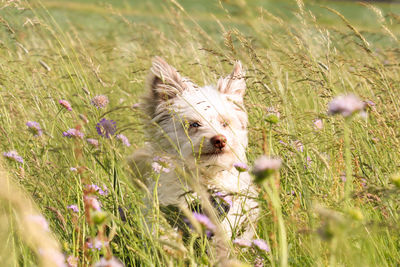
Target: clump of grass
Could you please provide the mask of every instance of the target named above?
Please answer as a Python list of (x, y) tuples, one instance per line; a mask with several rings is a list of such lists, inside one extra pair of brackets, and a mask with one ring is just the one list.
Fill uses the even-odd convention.
[[(2, 212), (0, 231), (4, 246), (1, 262), (12, 265), (50, 264), (51, 260), (37, 251), (44, 243), (56, 251), (61, 250), (55, 239), (61, 244), (64, 256), (77, 257), (80, 265), (91, 265), (103, 258), (116, 257), (128, 266), (157, 265), (161, 266), (212, 265), (219, 260), (212, 250), (213, 244), (203, 237), (200, 253), (190, 245), (184, 246), (180, 237), (169, 225), (156, 206), (149, 211), (156, 218), (150, 224), (145, 220), (143, 199), (147, 194), (140, 180), (131, 181), (131, 173), (125, 162), (126, 157), (152, 137), (144, 136), (141, 123), (142, 115), (137, 108), (152, 56), (163, 55), (186, 76), (192, 77), (200, 84), (214, 81), (230, 67), (228, 63), (239, 58), (246, 67), (248, 91), (245, 99), (250, 122), (248, 157), (251, 163), (262, 154), (277, 155), (283, 160), (278, 178), (260, 190), (261, 217), (257, 230), (259, 239), (268, 240), (269, 252), (261, 251), (254, 245), (242, 248), (228, 240), (228, 251), (235, 262), (262, 263), (266, 265), (345, 265), (381, 266), (399, 264), (398, 189), (392, 175), (398, 173), (399, 149), (399, 102), (396, 91), (399, 84), (398, 9), (394, 4), (389, 11), (385, 6), (363, 5), (356, 8), (376, 22), (377, 27), (368, 28), (345, 16), (327, 2), (328, 9), (308, 3), (297, 2), (298, 8), (280, 12), (256, 2), (224, 1), (215, 5), (210, 1), (211, 13), (201, 13), (186, 3), (164, 2), (161, 7), (150, 4), (146, 6), (96, 6), (89, 4), (69, 4), (63, 9), (47, 1), (40, 2), (6, 1), (1, 4), (0, 55), (0, 145), (1, 153), (15, 151), (24, 161), (6, 160), (7, 174), (2, 171), (0, 191)], [(366, 118), (355, 116), (351, 119), (327, 116), (328, 103), (336, 96), (351, 93), (358, 95), (366, 104)], [(23, 219), (27, 213), (42, 214), (49, 224), (50, 233), (26, 223)], [(38, 122), (41, 131), (32, 132), (27, 122)], [(38, 211), (31, 204), (31, 199), (18, 191), (21, 186), (37, 205)], [(60, 105), (59, 99), (70, 102), (70, 109)], [(92, 249), (95, 240), (100, 240), (100, 249)], [(115, 122), (116, 130), (109, 124), (104, 126), (105, 120)], [(200, 236), (193, 232), (192, 243)], [(95, 201), (102, 203), (98, 211)], [(101, 127), (99, 136), (96, 126)]]

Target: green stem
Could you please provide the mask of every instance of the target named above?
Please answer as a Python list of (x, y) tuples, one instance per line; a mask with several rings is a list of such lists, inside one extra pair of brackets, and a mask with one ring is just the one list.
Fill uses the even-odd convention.
[(268, 178), (269, 186), (264, 182), (264, 187), (270, 197), (278, 222), (279, 240), (279, 249), (280, 267), (288, 267), (288, 256), (287, 239), (287, 235), (285, 227), (282, 213), (281, 204), (277, 187), (275, 183), (276, 179), (279, 179), (278, 174), (274, 174), (276, 175), (275, 179), (272, 177)]
[(269, 137), (269, 155), (272, 155), (273, 154), (272, 145), (272, 125), (270, 122)]
[(352, 164), (351, 160), (350, 141), (350, 127), (349, 122), (350, 124), (350, 118), (346, 118), (345, 120), (344, 127), (344, 135), (345, 163), (346, 171), (345, 176), (346, 174), (345, 189), (345, 201), (349, 200), (351, 192), (352, 192), (353, 188)]

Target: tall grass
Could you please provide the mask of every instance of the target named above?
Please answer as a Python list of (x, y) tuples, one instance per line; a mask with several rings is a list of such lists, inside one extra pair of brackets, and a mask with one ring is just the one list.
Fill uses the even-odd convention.
[[(7, 160), (7, 174), (1, 173), (1, 177), (8, 177), (30, 196), (26, 197), (16, 189), (0, 192), (2, 214), (0, 228), (1, 239), (6, 253), (1, 253), (1, 262), (8, 266), (41, 264), (34, 230), (24, 230), (20, 238), (15, 229), (30, 222), (14, 218), (30, 210), (31, 198), (49, 223), (53, 238), (57, 239), (65, 255), (77, 257), (80, 266), (87, 266), (112, 255), (129, 266), (157, 266), (216, 265), (219, 259), (210, 251), (214, 244), (203, 239), (204, 247), (200, 252), (189, 245), (185, 245), (162, 216), (157, 216), (152, 228), (145, 221), (143, 200), (147, 193), (139, 179), (133, 179), (125, 159), (151, 137), (143, 134), (141, 119), (144, 115), (135, 107), (144, 91), (144, 81), (153, 56), (162, 55), (182, 73), (199, 84), (215, 83), (217, 78), (229, 72), (231, 63), (239, 58), (247, 69), (248, 89), (245, 100), (250, 119), (248, 157), (251, 162), (263, 153), (271, 153), (284, 159), (275, 194), (260, 187), (261, 216), (257, 231), (258, 237), (267, 240), (272, 252), (267, 253), (231, 246), (229, 250), (231, 257), (243, 263), (263, 262), (268, 266), (285, 265), (286, 257), (289, 266), (339, 265), (344, 266), (394, 266), (399, 264), (399, 190), (390, 181), (391, 175), (398, 172), (399, 152), (399, 98), (400, 74), (398, 41), (400, 20), (395, 8), (386, 13), (371, 5), (362, 5), (364, 14), (377, 25), (370, 29), (357, 24), (334, 9), (304, 3), (299, 0), (293, 3), (289, 15), (273, 13), (266, 9), (241, 1), (213, 2), (213, 11), (205, 15), (188, 10), (176, 1), (162, 2), (162, 8), (149, 5), (142, 13), (132, 7), (87, 4), (80, 12), (49, 8), (47, 1), (2, 1), (0, 12), (0, 147), (2, 152), (15, 150), (24, 158), (24, 163)], [(327, 116), (327, 103), (336, 95), (354, 93), (369, 102), (366, 117), (356, 117), (346, 122), (339, 116)], [(117, 122), (117, 133), (126, 135), (133, 145), (127, 148), (114, 137), (109, 139), (98, 136), (95, 126), (103, 117)], [(84, 196), (98, 196), (105, 214), (98, 214), (89, 208)], [(92, 96), (106, 94), (111, 101), (105, 109), (99, 109), (91, 104)], [(45, 133), (37, 138), (26, 127), (26, 121), (38, 121)], [(85, 133), (85, 138), (65, 138), (62, 133), (70, 128), (76, 128)], [(86, 188), (91, 184), (108, 187), (108, 195), (100, 195)], [(87, 245), (96, 238), (111, 242), (94, 250)], [(72, 104), (72, 111), (65, 110), (58, 102), (62, 98)], [(86, 137), (99, 139), (100, 147), (94, 147), (86, 142)], [(278, 124), (270, 124), (270, 113), (279, 114)], [(349, 172), (352, 178), (346, 202), (346, 178), (350, 179)], [(78, 213), (66, 208), (73, 203), (79, 207)], [(325, 18), (327, 13), (335, 23), (327, 24)], [(323, 127), (316, 127), (315, 122), (320, 118)], [(153, 214), (160, 214), (155, 206)]]

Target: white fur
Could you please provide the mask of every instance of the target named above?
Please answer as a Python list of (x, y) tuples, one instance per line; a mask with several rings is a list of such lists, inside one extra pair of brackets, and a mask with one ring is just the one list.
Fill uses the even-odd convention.
[[(161, 156), (169, 160), (168, 172), (161, 170), (157, 188), (159, 205), (182, 205), (186, 203), (185, 193), (194, 189), (190, 186), (196, 181), (207, 189), (211, 188), (229, 195), (233, 199), (233, 204), (222, 224), (227, 234), (237, 236), (239, 229), (244, 227), (245, 231), (242, 237), (251, 238), (254, 229), (250, 224), (254, 225), (258, 214), (257, 204), (254, 199), (257, 193), (252, 184), (250, 175), (246, 172), (239, 173), (232, 165), (238, 162), (247, 163), (245, 152), (247, 145), (247, 114), (243, 105), (243, 97), (246, 87), (240, 62), (235, 63), (233, 72), (228, 76), (219, 80), (217, 86), (207, 86), (200, 88), (182, 76), (162, 59), (158, 57), (153, 62), (148, 83), (149, 94), (144, 103), (145, 111), (151, 119), (146, 128), (150, 138), (149, 145), (135, 153), (131, 159), (131, 165), (137, 175), (145, 178), (150, 191), (154, 192), (156, 184), (151, 166), (155, 156)], [(217, 135), (223, 135), (226, 139), (226, 144), (222, 153), (209, 141)], [(191, 127), (195, 121), (201, 127)]]

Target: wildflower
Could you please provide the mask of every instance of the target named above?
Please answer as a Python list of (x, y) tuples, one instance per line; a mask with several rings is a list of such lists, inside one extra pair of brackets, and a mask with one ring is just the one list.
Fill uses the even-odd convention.
[(122, 142), (125, 146), (129, 147), (131, 144), (130, 144), (128, 139), (125, 135), (121, 134), (117, 134), (119, 135), (116, 135), (116, 138)]
[(308, 166), (309, 168), (312, 162), (312, 160), (310, 156), (308, 156), (307, 155), (306, 160), (305, 164), (306, 163), (304, 166), (307, 170)]
[(329, 103), (328, 108), (328, 114), (332, 115), (339, 114), (340, 114), (345, 117), (349, 117), (349, 116), (354, 114), (355, 113), (363, 110), (365, 106), (365, 103), (358, 98), (358, 97), (353, 94), (343, 96), (339, 96), (335, 98)]
[(304, 149), (303, 145), (300, 140), (294, 140), (292, 144), (295, 149), (300, 152), (303, 152), (303, 148)]
[(101, 210), (101, 206), (99, 201), (98, 201), (97, 197), (88, 195), (85, 195), (84, 198), (85, 208), (88, 208), (99, 211)]
[(79, 209), (77, 205), (70, 205), (66, 207), (68, 208), (66, 209), (71, 209), (73, 212), (78, 213), (79, 211)]
[(275, 158), (270, 158), (264, 155), (257, 159), (254, 164), (252, 172), (256, 177), (256, 182), (261, 182), (266, 178), (267, 178), (271, 175), (281, 167), (281, 159)]
[(216, 191), (215, 196), (221, 199), (227, 204), (229, 205), (229, 208), (233, 206), (232, 196), (230, 195), (225, 194), (221, 192), (217, 192)]
[(46, 231), (50, 231), (48, 222), (47, 221), (42, 215), (29, 215), (25, 218), (29, 221), (39, 226), (44, 230)]
[(109, 258), (111, 259), (107, 259), (103, 257), (98, 262), (93, 265), (93, 267), (123, 267), (123, 265), (117, 258), (113, 257)]
[(170, 169), (169, 168), (165, 168), (160, 164), (157, 162), (153, 162), (152, 164), (152, 168), (154, 172), (159, 173), (162, 171), (166, 173), (169, 173), (170, 171)]
[(16, 161), (22, 163), (24, 163), (24, 161), (22, 157), (18, 155), (18, 153), (16, 151), (12, 150), (12, 151), (2, 153), (4, 154), (2, 155), (8, 159)]
[(136, 103), (132, 105), (132, 109), (136, 109), (140, 107), (140, 103)]
[(87, 141), (89, 144), (95, 147), (98, 147), (99, 145), (99, 144), (98, 140), (90, 138), (88, 138)]
[(278, 142), (283, 145), (286, 146), (287, 146), (289, 145), (282, 140), (279, 140)]
[(280, 113), (276, 108), (272, 107), (269, 107), (266, 109), (268, 113), (265, 117), (265, 121), (271, 124), (275, 124), (279, 122), (280, 114)]
[(153, 160), (152, 167), (154, 172), (159, 173), (162, 171), (166, 173), (169, 173), (170, 171), (171, 163), (170, 165), (169, 158), (167, 157), (163, 157), (157, 156), (153, 158)]
[(365, 100), (364, 102), (366, 106), (371, 107), (369, 108), (374, 107), (377, 105), (372, 101), (370, 100)]
[(41, 136), (43, 132), (41, 128), (39, 123), (34, 121), (28, 121), (26, 124), (28, 128), (28, 130), (32, 132), (33, 133), (35, 137), (37, 137)]
[(159, 173), (161, 172), (162, 168), (162, 167), (159, 163), (155, 162), (152, 163), (152, 168), (154, 172)]
[(264, 240), (260, 239), (256, 239), (252, 241), (252, 244), (258, 249), (265, 252), (270, 252), (270, 249), (268, 245)]
[(109, 192), (107, 186), (103, 184), (103, 195), (108, 195)]
[(99, 186), (95, 184), (90, 184), (92, 185), (87, 185), (86, 187), (88, 191), (94, 192), (98, 192), (99, 194), (105, 196), (103, 195), (108, 195), (108, 191), (107, 187), (104, 186), (105, 190), (103, 192), (103, 189), (99, 187)]
[(367, 180), (363, 178), (362, 177), (360, 184), (361, 186), (365, 188), (366, 186), (367, 188)]
[(116, 126), (116, 122), (112, 120), (108, 120), (104, 118), (102, 119), (101, 119), (99, 123), (98, 122), (96, 128), (99, 135), (108, 138), (110, 138), (111, 135), (114, 135), (117, 129)]
[(195, 212), (193, 212), (193, 216), (196, 220), (199, 223), (203, 226), (208, 230), (214, 231), (216, 228), (216, 227), (206, 215)]
[(98, 95), (94, 97), (93, 97), (91, 101), (92, 105), (94, 105), (97, 109), (106, 107), (109, 102), (109, 100), (107, 96), (103, 95)]
[(95, 250), (93, 249), (102, 250), (100, 249), (104, 246), (108, 246), (109, 244), (109, 242), (107, 241), (103, 241), (96, 237), (92, 242), (88, 242), (86, 243), (88, 248), (92, 249)]
[(239, 162), (238, 163), (234, 163), (233, 165), (236, 169), (237, 171), (241, 172), (245, 172), (250, 168), (247, 165), (247, 164)]
[(251, 247), (252, 243), (250, 240), (238, 238), (234, 240), (233, 243), (234, 244), (235, 244), (241, 247)]
[(340, 177), (342, 181), (342, 182), (346, 182), (347, 178), (346, 179), (346, 174), (345, 173), (341, 173), (340, 176)]
[(74, 255), (70, 255), (69, 257), (68, 255), (67, 261), (66, 259), (67, 265), (69, 267), (78, 267), (78, 258), (73, 256)]
[(317, 130), (322, 130), (323, 128), (323, 121), (320, 119), (315, 119), (313, 122), (314, 126), (314, 129)]
[(77, 172), (77, 168), (75, 167), (70, 167), (70, 171), (73, 172)]
[(266, 261), (263, 259), (264, 258), (258, 255), (255, 259), (254, 262), (254, 267), (263, 267), (265, 266), (264, 262)]
[(267, 107), (266, 110), (269, 114), (273, 114), (279, 119), (281, 114), (280, 113), (278, 109), (274, 107)]
[(67, 109), (68, 111), (72, 111), (72, 108), (70, 104), (67, 100), (60, 100), (58, 101), (60, 105)]
[(84, 133), (78, 130), (79, 129), (71, 128), (64, 132), (63, 133), (64, 136), (70, 138), (74, 137), (78, 138), (82, 138), (81, 139), (84, 137)]

